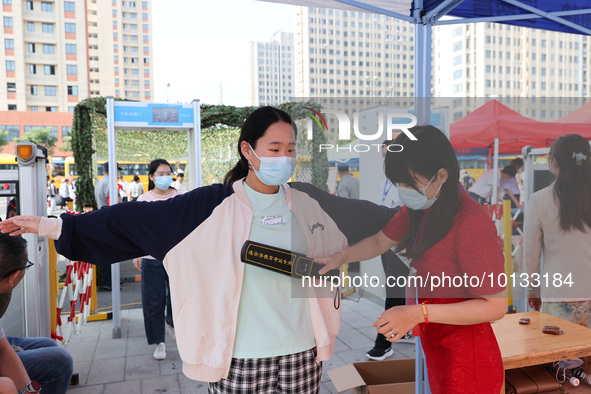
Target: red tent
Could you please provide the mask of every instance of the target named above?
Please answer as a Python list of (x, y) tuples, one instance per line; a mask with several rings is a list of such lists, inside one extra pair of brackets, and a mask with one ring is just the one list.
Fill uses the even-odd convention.
[(544, 147), (549, 147), (556, 138), (562, 134), (556, 124), (539, 122), (523, 116), (507, 107), (496, 100), (492, 100), (487, 102), (482, 106), (464, 117), (450, 124), (450, 139), (453, 147), (457, 149), (466, 148), (493, 148), (495, 138), (500, 138), (499, 153), (521, 153), (521, 149), (528, 144), (535, 148)]
[(584, 123), (591, 124), (591, 101), (590, 101), (571, 113), (557, 120), (558, 123)]

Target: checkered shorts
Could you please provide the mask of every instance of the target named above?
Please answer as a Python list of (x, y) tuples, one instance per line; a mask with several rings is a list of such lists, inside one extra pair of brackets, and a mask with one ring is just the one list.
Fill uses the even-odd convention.
[(321, 379), (322, 367), (321, 362), (316, 362), (317, 350), (313, 348), (304, 352), (275, 357), (252, 359), (232, 359), (231, 365), (228, 377), (217, 382), (209, 384), (209, 394), (274, 394), (278, 393), (289, 394), (315, 394), (319, 392)]

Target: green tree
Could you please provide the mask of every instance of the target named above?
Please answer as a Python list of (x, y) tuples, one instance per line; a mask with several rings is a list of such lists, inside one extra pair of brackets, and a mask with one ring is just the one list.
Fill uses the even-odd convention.
[(66, 152), (70, 152), (72, 151), (71, 140), (71, 136), (65, 136), (67, 137), (63, 137), (63, 142), (59, 149), (61, 151)]
[(55, 147), (57, 140), (57, 136), (52, 133), (50, 127), (43, 128), (39, 127), (35, 127), (30, 130), (23, 136), (15, 139), (16, 142), (29, 141), (35, 144), (41, 145), (47, 148), (49, 156), (53, 155), (53, 151)]
[(3, 129), (0, 129), (0, 147), (7, 145), (8, 141), (7, 139), (8, 131)]

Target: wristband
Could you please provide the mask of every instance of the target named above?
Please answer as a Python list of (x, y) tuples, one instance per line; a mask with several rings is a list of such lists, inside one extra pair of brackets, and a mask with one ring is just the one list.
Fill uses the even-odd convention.
[(35, 393), (39, 393), (41, 390), (41, 386), (38, 382), (34, 381), (30, 381), (25, 387), (20, 390), (19, 390), (18, 394)]
[(429, 323), (428, 318), (428, 313), (426, 305), (426, 302), (422, 302), (422, 308), (425, 321), (425, 324), (427, 324)]

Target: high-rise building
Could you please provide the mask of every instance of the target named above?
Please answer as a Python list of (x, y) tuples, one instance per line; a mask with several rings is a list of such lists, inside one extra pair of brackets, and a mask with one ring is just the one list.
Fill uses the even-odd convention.
[[(4, 61), (0, 62), (0, 75), (6, 76), (0, 84), (0, 111), (29, 111), (72, 112), (78, 102), (89, 97), (112, 96), (141, 101), (149, 101), (153, 99), (151, 0), (136, 1), (118, 0), (74, 0), (66, 1), (44, 0), (2, 0), (3, 28), (0, 32), (0, 44), (3, 44)], [(24, 135), (26, 125), (4, 124), (11, 127), (10, 140), (18, 136), (15, 127), (19, 126), (20, 136)], [(60, 134), (58, 140), (59, 145), (64, 137)]]
[(148, 101), (152, 100), (151, 47), (151, 34), (150, 1), (121, 1), (73, 0), (69, 1), (3, 0), (3, 26), (1, 41), (4, 45), (4, 61), (0, 66), (0, 75), (6, 75), (6, 82), (0, 86), (0, 97), (6, 97), (6, 106), (0, 110), (71, 112), (79, 101), (88, 97), (111, 95), (131, 99)]
[(296, 22), (295, 45), (296, 50), (295, 59), (296, 64), (295, 75), (296, 88), (295, 96), (300, 97), (409, 97), (414, 95), (414, 27), (410, 23), (382, 15), (349, 11), (298, 7)]
[[(541, 30), (494, 23), (464, 24), (434, 27), (434, 53), (433, 86), (434, 96), (445, 97), (524, 98), (555, 98), (588, 97), (591, 92), (587, 71), (591, 65), (591, 57), (586, 54), (591, 44), (591, 38), (587, 36)], [(568, 106), (562, 108), (547, 105), (545, 100), (521, 100), (519, 112), (523, 115), (540, 120), (551, 121), (573, 110), (566, 99), (561, 101)], [(465, 111), (456, 110), (451, 121), (465, 115)]]
[(276, 32), (270, 42), (250, 42), (251, 96), (252, 106), (267, 105), (277, 105), (291, 100), (294, 90), (294, 33)]
[(0, 84), (1, 110), (64, 112), (72, 111), (79, 100), (88, 97), (89, 91), (85, 5), (84, 0), (64, 1), (3, 0), (3, 28), (0, 42), (3, 43), (4, 61), (0, 65), (0, 75), (5, 76), (4, 83)]
[(153, 89), (151, 8), (150, 0), (137, 1), (117, 0), (107, 1), (87, 0), (88, 14), (88, 41), (90, 88), (90, 96), (114, 96), (132, 100), (147, 101), (153, 101)]

